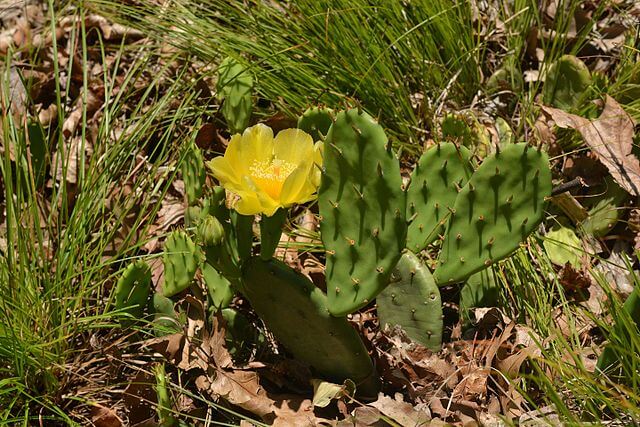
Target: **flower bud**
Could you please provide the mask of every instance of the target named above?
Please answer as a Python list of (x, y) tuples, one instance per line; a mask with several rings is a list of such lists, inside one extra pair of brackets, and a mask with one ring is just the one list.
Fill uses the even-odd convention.
[(224, 240), (225, 233), (222, 224), (213, 216), (209, 215), (199, 224), (197, 229), (198, 237), (205, 247), (213, 247), (221, 245)]

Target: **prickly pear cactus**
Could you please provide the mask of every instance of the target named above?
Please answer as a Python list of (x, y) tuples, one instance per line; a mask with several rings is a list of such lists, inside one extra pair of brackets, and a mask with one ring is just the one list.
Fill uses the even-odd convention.
[(172, 300), (158, 293), (154, 293), (151, 302), (149, 311), (153, 314), (153, 326), (154, 334), (159, 337), (167, 335), (181, 331), (182, 328), (174, 309), (174, 304)]
[(311, 107), (304, 112), (299, 118), (297, 123), (297, 127), (311, 135), (314, 141), (324, 141), (329, 129), (333, 122), (333, 112), (331, 109), (320, 107)]
[(406, 241), (406, 198), (402, 186), (398, 160), (392, 152), (384, 131), (368, 114), (353, 109), (338, 114), (325, 140), (324, 163), (325, 171), (319, 191), (319, 203), (321, 218), (321, 237), (326, 250), (326, 276), (330, 312), (335, 316), (343, 316), (364, 306), (374, 299), (387, 285), (391, 271), (399, 258)]
[(184, 159), (182, 165), (182, 172), (188, 204), (191, 206), (195, 205), (203, 194), (203, 188), (206, 178), (206, 171), (202, 154), (198, 147), (193, 145), (189, 150)]
[(242, 313), (235, 309), (231, 308), (224, 308), (221, 312), (222, 317), (226, 323), (225, 331), (226, 333), (225, 340), (227, 350), (236, 363), (245, 363), (249, 358), (253, 349), (259, 346), (265, 342), (265, 337), (251, 323)]
[(230, 303), (235, 293), (230, 281), (218, 272), (212, 265), (205, 261), (201, 266), (201, 270), (207, 289), (207, 293), (210, 304), (216, 309), (221, 309), (227, 307)]
[(411, 221), (408, 228), (407, 237), (407, 248), (416, 253), (422, 250), (444, 232), (444, 225), (460, 189), (464, 186), (473, 172), (470, 163), (471, 154), (467, 148), (451, 143), (444, 143), (430, 148), (422, 155), (411, 176), (411, 180), (407, 192), (407, 215)]
[[(115, 293), (115, 308), (137, 319), (141, 318), (144, 312), (145, 307), (150, 294), (151, 278), (151, 273), (150, 268), (146, 262), (138, 260), (127, 267), (117, 282)], [(123, 326), (130, 325), (133, 321), (124, 317), (120, 320)]]
[(279, 261), (265, 261), (256, 256), (246, 262), (243, 268), (243, 291), (255, 311), (282, 344), (299, 360), (310, 365), (317, 375), (339, 384), (348, 379), (355, 381), (362, 396), (376, 397), (379, 388), (378, 378), (366, 349), (358, 334), (344, 317), (334, 317), (329, 314), (326, 295), (306, 278)]
[(201, 255), (199, 250), (188, 235), (183, 231), (173, 231), (165, 241), (163, 258), (164, 270), (164, 276), (163, 295), (169, 297), (179, 293), (188, 288), (194, 277)]
[(224, 100), (221, 109), (222, 113), (226, 120), (232, 134), (242, 132), (248, 126), (252, 109), (252, 100), (253, 78), (250, 72), (241, 64), (233, 58), (227, 57), (220, 65), (218, 69), (218, 76), (217, 89), (219, 97)]
[(415, 254), (410, 251), (405, 251), (397, 264), (391, 277), (391, 283), (376, 299), (381, 328), (386, 324), (393, 325), (400, 325), (411, 339), (435, 351), (441, 350), (443, 322), (442, 317), (441, 297), (437, 286), (428, 268), (422, 264)]
[(474, 273), (504, 258), (513, 252), (542, 221), (545, 207), (545, 198), (551, 194), (551, 174), (546, 153), (521, 143), (510, 145), (491, 156), (486, 158), (457, 197), (448, 223), (445, 238), (434, 275), (436, 282), (440, 285), (462, 281)]
[(472, 130), (464, 119), (463, 117), (453, 114), (446, 114), (443, 118), (441, 124), (442, 139), (446, 141), (451, 141), (469, 147), (473, 146), (475, 138)]
[(592, 83), (591, 75), (586, 65), (579, 59), (572, 55), (564, 55), (551, 65), (546, 76), (543, 88), (543, 102), (548, 105), (568, 111), (580, 106), (587, 96), (588, 90)]

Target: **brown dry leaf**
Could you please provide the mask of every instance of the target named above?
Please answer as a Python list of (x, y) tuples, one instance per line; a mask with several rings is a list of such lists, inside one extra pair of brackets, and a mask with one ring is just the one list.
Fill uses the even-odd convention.
[(196, 379), (196, 385), (201, 391), (205, 391), (218, 398), (222, 398), (230, 403), (246, 410), (258, 416), (267, 422), (272, 422), (274, 426), (318, 426), (322, 420), (314, 415), (312, 402), (308, 399), (293, 398), (289, 399), (270, 395), (260, 384), (257, 372), (251, 371), (214, 369), (212, 366), (207, 375), (202, 375)]
[(120, 427), (124, 425), (122, 421), (118, 416), (115, 410), (106, 407), (101, 405), (97, 405), (91, 408), (91, 420), (92, 424), (96, 427)]
[(397, 422), (401, 425), (406, 427), (423, 426), (427, 426), (432, 416), (426, 407), (422, 410), (416, 410), (412, 404), (403, 401), (401, 394), (397, 393), (394, 400), (391, 398), (380, 393), (377, 400), (369, 404), (369, 406), (376, 408), (383, 414)]
[(557, 126), (564, 128), (573, 128), (579, 132), (591, 150), (597, 155), (599, 160), (606, 166), (614, 179), (620, 186), (633, 195), (640, 196), (640, 161), (632, 153), (634, 130), (635, 123), (632, 117), (611, 97), (607, 95), (604, 108), (599, 118), (592, 121), (556, 108), (542, 106), (543, 111), (553, 118)]

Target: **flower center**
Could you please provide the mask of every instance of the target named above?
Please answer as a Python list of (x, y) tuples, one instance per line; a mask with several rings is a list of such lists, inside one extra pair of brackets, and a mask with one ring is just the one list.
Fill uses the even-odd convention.
[(259, 189), (265, 192), (275, 200), (279, 199), (284, 182), (289, 175), (296, 169), (296, 165), (280, 159), (275, 158), (269, 161), (265, 160), (261, 161), (255, 159), (249, 169), (251, 177), (253, 181)]

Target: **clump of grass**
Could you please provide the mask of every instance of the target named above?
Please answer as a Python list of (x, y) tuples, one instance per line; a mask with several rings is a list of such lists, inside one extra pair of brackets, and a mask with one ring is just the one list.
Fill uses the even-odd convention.
[[(70, 112), (68, 90), (60, 81), (61, 72), (71, 73), (74, 58), (63, 70), (58, 60), (55, 37), (53, 48), (57, 125), (43, 129), (34, 113), (35, 107), (28, 98), (22, 112), (13, 110), (12, 76), (20, 73), (8, 54), (2, 68), (0, 102), (3, 111), (0, 120), (1, 139), (4, 150), (0, 162), (1, 199), (6, 214), (0, 260), (0, 419), (13, 423), (30, 423), (33, 418), (74, 424), (64, 406), (71, 404), (64, 397), (68, 381), (75, 379), (69, 362), (86, 350), (91, 333), (116, 326), (108, 310), (109, 288), (121, 260), (138, 255), (149, 226), (153, 223), (165, 194), (175, 176), (180, 152), (174, 142), (194, 136), (187, 125), (203, 113), (194, 100), (198, 94), (179, 72), (174, 75), (160, 68), (154, 78), (150, 78), (148, 67), (155, 63), (153, 51), (141, 46), (129, 54), (125, 45), (110, 47), (98, 40), (97, 48), (103, 65), (107, 54), (114, 55), (115, 65), (102, 75), (104, 90), (103, 110), (97, 123), (90, 123), (84, 105), (77, 133), (82, 142), (77, 156), (61, 129)], [(71, 51), (77, 50), (86, 94), (89, 65), (86, 28), (82, 24), (71, 37)], [(76, 159), (79, 165), (76, 183), (55, 179), (55, 170), (58, 166), (65, 177)], [(92, 127), (98, 124), (91, 156), (85, 149)], [(38, 175), (33, 168), (37, 162), (45, 165)], [(57, 19), (51, 7), (52, 31)], [(57, 151), (58, 163), (54, 163), (50, 154)], [(84, 10), (78, 9), (78, 18), (84, 17)], [(125, 191), (129, 184), (136, 190)]]
[(463, 105), (469, 103), (480, 86), (483, 43), (474, 33), (471, 10), (466, 2), (453, 3), (441, 0), (428, 2), (392, 2), (304, 0), (292, 4), (277, 2), (233, 2), (180, 0), (171, 4), (171, 9), (158, 13), (158, 7), (151, 2), (142, 2), (142, 6), (114, 8), (113, 2), (97, 0), (91, 3), (101, 12), (110, 11), (113, 16), (159, 37), (169, 34), (166, 40), (206, 63), (217, 63), (228, 54), (243, 61), (256, 76), (259, 95), (290, 115), (297, 115), (309, 105), (323, 103), (332, 107), (340, 107), (346, 102), (360, 105), (382, 121), (397, 141), (414, 151), (418, 143), (424, 139), (425, 130), (437, 105), (445, 100)]

